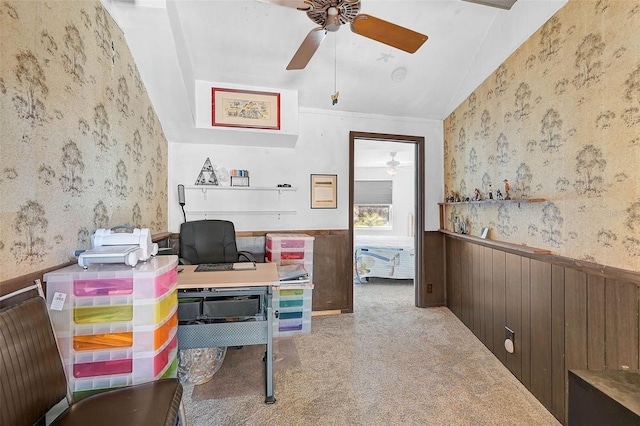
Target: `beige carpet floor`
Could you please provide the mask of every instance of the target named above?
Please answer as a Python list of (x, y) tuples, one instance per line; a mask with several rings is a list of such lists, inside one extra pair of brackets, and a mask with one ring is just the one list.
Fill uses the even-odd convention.
[(189, 426), (233, 425), (558, 425), (557, 421), (447, 308), (420, 309), (413, 306), (413, 286), (405, 284), (365, 283), (355, 285), (354, 302), (355, 313), (313, 318), (311, 333), (288, 339), (280, 351), (276, 346), (275, 387), (276, 404), (264, 404), (264, 376), (255, 355), (264, 353), (264, 347), (229, 349), (224, 363), (214, 379), (203, 385), (185, 385), (184, 400)]

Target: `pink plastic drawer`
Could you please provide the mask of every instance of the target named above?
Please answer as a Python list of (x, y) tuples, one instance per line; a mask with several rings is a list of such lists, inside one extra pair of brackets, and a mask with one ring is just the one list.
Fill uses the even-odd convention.
[(132, 359), (127, 359), (110, 360), (73, 364), (73, 373), (75, 378), (80, 378), (101, 376), (110, 375), (130, 373), (132, 372), (133, 364)]
[(313, 257), (313, 252), (309, 250), (276, 250), (272, 251), (267, 248), (265, 255), (266, 260), (269, 262), (274, 262), (298, 260), (305, 260), (312, 261)]
[(157, 277), (155, 285), (156, 289), (155, 298), (165, 294), (172, 289), (177, 282), (177, 268), (174, 268), (169, 271)]
[(156, 275), (152, 276), (147, 274), (136, 276), (134, 282), (134, 296), (136, 300), (145, 299), (153, 299), (161, 297), (175, 289), (177, 282), (177, 268), (175, 267), (160, 275)]
[(294, 248), (297, 249), (311, 249), (313, 244), (314, 238), (305, 234), (266, 234), (266, 248), (276, 251), (280, 249)]
[(86, 296), (115, 295), (131, 294), (133, 291), (133, 278), (114, 278), (77, 279), (73, 281), (73, 287), (74, 295), (79, 297)]
[[(90, 362), (77, 362), (73, 364), (73, 375), (76, 379), (111, 375), (126, 374), (132, 374), (135, 380), (151, 379), (159, 375), (172, 362), (176, 355), (177, 351), (177, 334), (171, 340), (163, 349), (153, 352), (143, 352), (143, 353), (119, 351), (114, 350), (109, 352), (100, 351), (84, 354), (77, 354), (78, 358)], [(90, 361), (93, 357), (98, 358), (104, 358), (106, 357), (118, 359), (102, 359)]]
[(177, 348), (177, 337), (176, 335), (168, 346), (165, 349), (161, 351), (159, 355), (154, 358), (154, 376), (156, 376), (166, 367), (169, 362), (169, 358), (172, 351)]
[(305, 248), (306, 240), (287, 239), (277, 240), (271, 239), (267, 239), (267, 243), (266, 247), (270, 249), (289, 248)]

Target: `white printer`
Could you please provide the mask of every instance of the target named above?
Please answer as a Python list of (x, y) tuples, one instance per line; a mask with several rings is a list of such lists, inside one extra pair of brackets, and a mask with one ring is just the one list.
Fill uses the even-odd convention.
[(158, 253), (158, 247), (157, 243), (152, 243), (150, 231), (147, 227), (141, 229), (126, 225), (122, 225), (107, 229), (97, 229), (91, 237), (91, 249), (85, 251), (79, 254), (78, 259), (78, 265), (86, 269), (92, 264), (97, 263), (123, 263), (132, 267), (135, 267), (139, 261), (145, 261)]

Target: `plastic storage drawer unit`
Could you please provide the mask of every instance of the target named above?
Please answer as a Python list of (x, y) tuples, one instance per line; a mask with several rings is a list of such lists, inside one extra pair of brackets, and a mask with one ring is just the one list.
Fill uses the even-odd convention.
[(104, 390), (155, 380), (165, 375), (176, 375), (178, 309), (177, 290), (177, 255), (156, 257), (132, 267), (121, 264), (94, 264), (85, 269), (75, 265), (45, 274), (44, 278), (47, 283), (47, 302), (50, 317), (57, 339), (70, 390), (76, 399)]
[(278, 314), (273, 323), (274, 336), (281, 337), (289, 336), (307, 333), (311, 332), (312, 294), (313, 286), (308, 283), (302, 283), (290, 284), (282, 283), (278, 288), (274, 289), (273, 302), (273, 308)]
[(313, 245), (314, 237), (304, 234), (288, 234), (266, 233), (266, 248), (274, 251), (278, 251), (282, 249), (311, 249), (312, 251)]
[(296, 264), (303, 264), (309, 275), (310, 282), (313, 282), (313, 249), (314, 237), (306, 234), (267, 233), (265, 247), (265, 260), (268, 262), (273, 262), (281, 266)]

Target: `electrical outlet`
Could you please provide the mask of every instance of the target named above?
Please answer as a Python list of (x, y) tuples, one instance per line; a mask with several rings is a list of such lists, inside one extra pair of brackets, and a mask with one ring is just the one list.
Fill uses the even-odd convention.
[(515, 344), (514, 337), (515, 333), (509, 328), (505, 326), (506, 338), (504, 343), (504, 347), (507, 353), (512, 354), (515, 352)]
[(514, 331), (509, 328), (505, 326), (505, 338), (510, 340), (513, 341), (514, 341), (515, 337), (515, 335)]
[(433, 293), (433, 284), (427, 284), (427, 293)]

